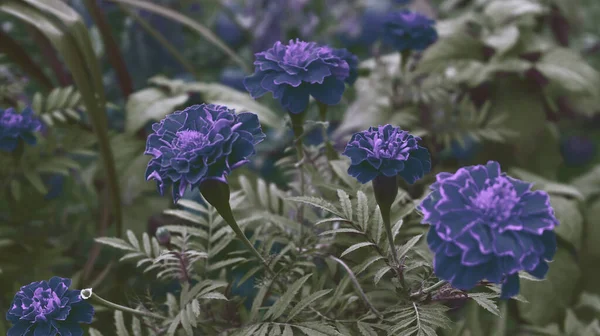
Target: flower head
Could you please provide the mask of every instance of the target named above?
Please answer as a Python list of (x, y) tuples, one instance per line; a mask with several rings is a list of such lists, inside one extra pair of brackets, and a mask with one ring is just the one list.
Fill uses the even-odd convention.
[(544, 191), (530, 191), (531, 184), (512, 178), (501, 172), (498, 162), (491, 161), (484, 165), (468, 166), (459, 169), (455, 174), (441, 173), (437, 175), (437, 182), (430, 187), (433, 192), (426, 197), (418, 207), (424, 216), (423, 222), (431, 225), (427, 238), (428, 244), (434, 255), (434, 271), (439, 278), (449, 281), (455, 288), (466, 290), (473, 288), (480, 281), (485, 279), (491, 282), (502, 284), (502, 298), (509, 298), (519, 293), (519, 271), (526, 271), (538, 278), (543, 278), (548, 270), (547, 261), (552, 259), (556, 251), (556, 237), (553, 229), (558, 223), (549, 201), (549, 197)]
[(358, 57), (350, 52), (346, 49), (333, 49), (333, 54), (343, 60), (346, 61), (349, 67), (349, 75), (346, 79), (345, 82), (349, 84), (349, 85), (353, 85), (358, 77), (358, 70), (359, 62)]
[(5, 110), (0, 110), (0, 150), (11, 152), (16, 149), (20, 139), (27, 143), (32, 145), (36, 143), (37, 140), (34, 133), (40, 131), (42, 127), (41, 121), (33, 115), (33, 111), (28, 107), (20, 114), (16, 112), (12, 107)]
[(54, 277), (47, 281), (34, 282), (21, 288), (16, 294), (6, 315), (7, 320), (14, 324), (7, 332), (7, 336), (60, 335), (84, 335), (79, 323), (91, 323), (94, 313), (92, 305), (82, 299), (79, 290), (68, 290), (72, 280), (64, 278)]
[(262, 132), (258, 118), (254, 113), (242, 113), (236, 114), (225, 106), (201, 104), (191, 106), (182, 111), (175, 112), (152, 126), (154, 133), (148, 136), (145, 153), (154, 157), (149, 161), (146, 173), (146, 178), (156, 180), (159, 192), (163, 195), (165, 187), (173, 183), (173, 200), (176, 201), (182, 197), (188, 186), (197, 187), (205, 180), (214, 179), (226, 182), (226, 176), (234, 169), (248, 162), (248, 158), (255, 153), (255, 145), (262, 141), (265, 136)]
[(399, 175), (411, 185), (431, 170), (431, 159), (427, 149), (418, 145), (419, 137), (415, 137), (407, 132), (388, 124), (384, 126), (372, 127), (367, 130), (354, 134), (342, 153), (351, 159), (351, 164), (348, 170), (348, 174), (356, 178), (362, 183), (366, 183), (380, 175), (391, 177)]
[(255, 73), (244, 80), (244, 85), (253, 98), (257, 98), (268, 92), (272, 92), (274, 98), (278, 100), (290, 113), (297, 114), (306, 110), (309, 100), (309, 96), (313, 96), (316, 100), (328, 105), (334, 105), (339, 103), (345, 88), (344, 81), (349, 77), (350, 71), (348, 63), (334, 54), (334, 50), (326, 46), (321, 46), (313, 42), (305, 42), (298, 40), (291, 40), (287, 45), (277, 41), (272, 48), (256, 54), (255, 66)]
[(419, 51), (425, 49), (436, 41), (438, 37), (437, 32), (434, 26), (435, 22), (429, 18), (419, 13), (406, 10), (390, 12), (383, 20), (383, 41), (398, 51), (411, 50), (415, 50)]

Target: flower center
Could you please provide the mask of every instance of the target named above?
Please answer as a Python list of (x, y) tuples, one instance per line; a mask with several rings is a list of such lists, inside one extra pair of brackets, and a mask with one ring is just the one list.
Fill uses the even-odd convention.
[(283, 59), (284, 63), (291, 65), (300, 66), (304, 65), (309, 59), (313, 53), (310, 49), (312, 49), (313, 45), (309, 43), (300, 41), (302, 42), (291, 43), (287, 48), (284, 55)]
[(486, 187), (476, 196), (471, 199), (473, 206), (480, 210), (487, 217), (492, 220), (489, 224), (493, 227), (497, 226), (499, 223), (511, 217), (514, 207), (519, 201), (516, 191), (511, 183), (504, 177), (499, 177), (495, 179), (486, 181)]
[(199, 148), (204, 147), (204, 143), (208, 142), (206, 135), (197, 131), (191, 130), (183, 130), (185, 131), (180, 131), (176, 133), (176, 138), (174, 141), (174, 145), (178, 148), (185, 150), (191, 150), (195, 148)]
[(395, 158), (403, 160), (406, 159), (406, 154), (417, 145), (413, 146), (408, 142), (404, 141), (403, 142), (405, 133), (395, 130), (387, 136), (380, 130), (379, 132), (374, 134), (372, 141), (372, 146), (375, 157), (380, 158)]
[(32, 303), (30, 305), (38, 314), (36, 315), (44, 315), (49, 313), (59, 308), (61, 303), (60, 298), (50, 289), (37, 288), (34, 292), (34, 295), (32, 299)]

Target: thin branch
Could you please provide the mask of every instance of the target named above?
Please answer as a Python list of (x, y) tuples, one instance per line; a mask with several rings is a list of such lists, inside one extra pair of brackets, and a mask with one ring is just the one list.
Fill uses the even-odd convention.
[(36, 44), (38, 45), (41, 51), (43, 57), (45, 61), (49, 64), (53, 71), (58, 81), (60, 86), (64, 87), (73, 85), (73, 81), (71, 76), (66, 69), (64, 65), (58, 57), (56, 52), (54, 48), (50, 42), (37, 28), (29, 27)]
[(51, 90), (53, 88), (53, 84), (50, 78), (44, 73), (42, 68), (38, 66), (36, 62), (34, 61), (18, 42), (11, 37), (2, 30), (0, 28), (0, 52), (7, 55), (14, 63), (19, 64), (26, 73), (37, 80), (42, 87), (47, 91)]
[(356, 277), (350, 268), (341, 260), (333, 256), (329, 256), (329, 258), (335, 261), (341, 265), (345, 269), (349, 276), (357, 292), (364, 302), (375, 315), (380, 318), (383, 318), (383, 315), (375, 308), (366, 295), (362, 289)]
[(114, 69), (124, 98), (127, 98), (133, 91), (133, 87), (132, 80), (127, 68), (119, 47), (115, 40), (105, 16), (95, 0), (86, 0), (85, 3), (86, 7), (92, 16), (100, 33), (100, 36), (104, 45), (109, 61)]

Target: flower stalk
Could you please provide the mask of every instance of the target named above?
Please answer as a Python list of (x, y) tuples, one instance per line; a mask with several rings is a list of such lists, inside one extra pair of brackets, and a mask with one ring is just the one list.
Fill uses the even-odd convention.
[(265, 267), (270, 274), (275, 275), (271, 267), (246, 236), (234, 218), (229, 202), (230, 196), (229, 184), (218, 180), (206, 180), (200, 184), (200, 192), (207, 202), (213, 206), (225, 221), (232, 229), (236, 235), (244, 244), (248, 249)]
[[(305, 181), (303, 169), (304, 157), (303, 139), (304, 127), (304, 122), (306, 115), (306, 111), (297, 114), (289, 113), (291, 120), (291, 124), (294, 136), (294, 141), (296, 149), (298, 162), (297, 163), (298, 170), (300, 182), (300, 195), (304, 197), (305, 191)], [(302, 205), (298, 206), (297, 220), (303, 228), (304, 210)]]
[[(337, 152), (334, 148), (328, 136), (328, 128), (323, 125), (322, 131), (322, 135), (325, 146), (326, 155), (329, 160), (336, 160), (339, 158)], [(327, 113), (328, 105), (318, 102), (319, 116), (321, 122), (327, 122)]]
[(137, 310), (114, 303), (102, 298), (94, 293), (91, 288), (81, 290), (81, 297), (85, 300), (89, 300), (94, 303), (101, 306), (114, 310), (118, 310), (124, 312), (129, 313), (136, 316), (152, 318), (162, 320), (168, 319), (165, 317), (154, 313)]
[(388, 239), (390, 251), (396, 272), (398, 277), (403, 284), (404, 281), (400, 261), (398, 257), (391, 225), (391, 207), (398, 193), (397, 176), (389, 177), (382, 175), (378, 175), (372, 182), (375, 198), (378, 205), (379, 205), (381, 214)]

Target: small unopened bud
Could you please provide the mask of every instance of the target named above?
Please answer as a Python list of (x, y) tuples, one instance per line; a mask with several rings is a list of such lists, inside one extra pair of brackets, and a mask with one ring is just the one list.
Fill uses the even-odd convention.
[(156, 231), (156, 235), (157, 240), (161, 245), (165, 246), (169, 245), (171, 237), (170, 233), (167, 229), (163, 227), (159, 227)]

